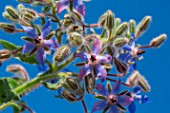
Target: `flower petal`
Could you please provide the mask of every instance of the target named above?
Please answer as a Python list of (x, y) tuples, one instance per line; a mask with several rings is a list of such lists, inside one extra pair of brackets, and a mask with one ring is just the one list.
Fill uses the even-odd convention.
[(31, 52), (35, 47), (35, 44), (33, 43), (27, 42), (29, 43), (27, 43), (23, 46), (22, 53), (23, 54)]
[(68, 5), (70, 1), (71, 0), (60, 0), (58, 4), (58, 13), (61, 13), (65, 8), (66, 10), (66, 8)]
[(104, 85), (100, 84), (97, 84), (96, 87), (97, 91), (98, 89), (99, 94), (107, 96), (109, 93), (107, 90), (107, 89)]
[(43, 39), (48, 36), (51, 31), (51, 20), (48, 20), (43, 26), (41, 31), (41, 35), (43, 38)]
[(86, 64), (88, 65), (86, 65), (79, 70), (79, 76), (78, 74), (79, 80), (80, 82), (84, 76), (85, 77), (87, 74), (91, 73), (90, 72), (90, 65)]
[(135, 34), (132, 33), (131, 35), (132, 39), (131, 46), (133, 49), (135, 46)]
[(118, 96), (118, 103), (122, 105), (123, 106), (128, 106), (129, 105), (134, 101), (133, 98), (130, 97), (126, 95), (120, 95), (122, 96)]
[(43, 66), (44, 66), (46, 57), (46, 54), (43, 48), (41, 47), (39, 47), (36, 53), (36, 59), (39, 64)]
[(73, 0), (73, 6), (75, 9), (76, 10), (82, 15), (85, 16), (85, 6), (83, 2), (81, 1), (83, 0)]
[(110, 107), (109, 113), (119, 113), (118, 110), (117, 106), (115, 105), (111, 106)]
[(80, 52), (76, 54), (75, 57), (77, 57), (82, 58), (80, 59), (86, 62), (88, 62), (88, 54), (87, 54), (84, 52)]
[(23, 26), (22, 27), (30, 39), (31, 38), (36, 38), (38, 35), (37, 36), (36, 31), (33, 27)]
[(101, 63), (108, 63), (112, 58), (112, 56), (108, 54), (103, 55), (105, 56), (100, 56), (98, 55), (96, 59)]
[(54, 39), (50, 39), (52, 40), (44, 40), (44, 45), (50, 49), (54, 49), (58, 47), (59, 47), (59, 46)]
[(135, 63), (131, 65), (129, 71), (132, 72), (137, 69), (136, 61)]
[(127, 53), (122, 53), (120, 54), (118, 59), (119, 59), (124, 62), (126, 62), (133, 56), (131, 54)]
[(120, 90), (121, 84), (121, 79), (119, 77), (119, 80), (113, 85), (112, 90), (113, 95), (114, 94), (118, 94)]
[(140, 104), (147, 103), (152, 103), (152, 102), (148, 97), (147, 95), (135, 95), (135, 100), (139, 102)]
[(94, 37), (94, 43), (92, 49), (92, 53), (97, 55), (101, 52), (102, 48), (102, 44), (100, 42), (98, 38)]
[(132, 102), (128, 107), (129, 112), (131, 113), (135, 113), (136, 109), (136, 107), (135, 102)]
[(139, 94), (141, 92), (142, 88), (140, 86), (136, 86), (133, 90), (133, 91), (135, 94)]
[(107, 75), (107, 72), (105, 68), (99, 64), (98, 63), (95, 67), (95, 70), (98, 78), (99, 77), (100, 78), (102, 82), (106, 79)]
[(95, 101), (92, 111), (92, 113), (99, 110), (102, 110), (106, 107), (107, 103), (105, 100), (101, 100), (96, 102)]
[(39, 65), (37, 66), (39, 73), (43, 73), (47, 72), (50, 68), (49, 69), (48, 65)]
[(121, 48), (128, 51), (131, 51), (132, 49), (132, 47), (130, 45), (126, 44)]

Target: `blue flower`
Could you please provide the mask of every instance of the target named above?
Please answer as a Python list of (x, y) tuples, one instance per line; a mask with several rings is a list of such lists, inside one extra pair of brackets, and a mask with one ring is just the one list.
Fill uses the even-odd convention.
[(129, 106), (128, 109), (130, 113), (135, 113), (136, 109), (135, 101), (136, 101), (141, 104), (146, 103), (151, 103), (151, 100), (147, 97), (149, 96), (143, 95), (138, 94), (142, 91), (140, 90), (142, 90), (140, 86), (137, 86), (137, 88), (136, 86), (131, 94), (130, 92), (130, 96), (135, 99), (134, 100)]
[(38, 36), (35, 29), (31, 27), (23, 26), (22, 26), (24, 30), (28, 36), (32, 41), (31, 42), (27, 42), (23, 47), (22, 52), (22, 54), (35, 52), (36, 50), (36, 59), (39, 64), (45, 68), (46, 52), (47, 52), (51, 49), (58, 47), (57, 43), (53, 39), (47, 40), (45, 39), (49, 34), (51, 31), (51, 22), (49, 19), (48, 22), (44, 24), (44, 25), (41, 30), (41, 34), (42, 35)]
[(73, 8), (80, 13), (80, 14), (84, 16), (85, 14), (85, 6), (83, 2), (81, 1), (83, 0), (60, 0), (58, 4), (58, 13), (62, 12), (65, 8), (66, 9), (70, 2), (72, 2)]
[(102, 110), (107, 106), (109, 106), (109, 113), (119, 113), (118, 107), (116, 106), (126, 106), (130, 105), (133, 100), (134, 99), (130, 97), (121, 93), (119, 93), (121, 86), (121, 79), (120, 79), (113, 85), (112, 90), (113, 91), (108, 91), (108, 89), (104, 86), (101, 84), (97, 84), (97, 89), (99, 93), (100, 94), (106, 97), (105, 98), (105, 99), (100, 100), (94, 103), (94, 105), (92, 111), (93, 112), (100, 110)]
[(100, 64), (103, 63), (108, 63), (111, 59), (112, 57), (108, 54), (106, 54), (102, 56), (101, 57), (100, 53), (102, 49), (102, 45), (96, 37), (94, 39), (94, 43), (92, 49), (93, 50), (88, 53), (84, 52), (81, 52), (76, 55), (76, 57), (80, 57), (84, 62), (86, 62), (85, 66), (80, 69), (79, 72), (79, 80), (82, 80), (82, 78), (89, 74), (90, 73), (96, 72), (95, 73), (97, 76), (98, 77), (102, 80), (100, 81), (104, 81), (106, 79), (107, 73), (106, 69)]
[(130, 44), (125, 44), (122, 48), (122, 49), (128, 51), (125, 53), (121, 53), (119, 57), (120, 60), (124, 62), (129, 64), (129, 62), (133, 63), (129, 65), (129, 71), (137, 70), (136, 69), (136, 63), (138, 59), (138, 55), (140, 55), (144, 53), (145, 51), (142, 50), (137, 47), (136, 48), (135, 39), (135, 35), (133, 34), (131, 34), (132, 39)]

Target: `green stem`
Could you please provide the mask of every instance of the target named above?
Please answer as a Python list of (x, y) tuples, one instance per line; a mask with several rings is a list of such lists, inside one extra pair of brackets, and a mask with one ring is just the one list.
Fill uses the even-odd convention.
[(53, 73), (55, 74), (51, 74), (44, 76), (39, 76), (35, 78), (30, 81), (29, 81), (22, 85), (14, 89), (13, 91), (21, 95), (25, 93), (25, 91), (28, 91), (32, 89), (38, 85), (42, 84), (41, 83), (41, 81), (45, 81), (51, 79), (62, 76), (64, 74), (60, 73)]

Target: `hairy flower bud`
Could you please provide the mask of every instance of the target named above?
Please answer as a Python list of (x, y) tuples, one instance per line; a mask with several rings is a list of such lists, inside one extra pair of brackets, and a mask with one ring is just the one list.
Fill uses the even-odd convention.
[(150, 45), (153, 47), (157, 48), (158, 47), (166, 40), (167, 36), (166, 34), (163, 34), (157, 37), (152, 40), (151, 39)]
[(66, 78), (66, 82), (72, 90), (74, 90), (78, 89), (78, 86), (74, 80), (70, 78)]
[(29, 78), (28, 74), (26, 70), (22, 65), (16, 64), (11, 64), (13, 65), (9, 65), (6, 69), (6, 71), (16, 74), (22, 77), (26, 80), (29, 80)]
[(8, 12), (3, 12), (2, 16), (8, 20), (12, 22), (18, 22), (18, 19), (15, 19), (10, 16)]
[(62, 46), (61, 46), (57, 49), (53, 58), (54, 61), (62, 62), (70, 53), (70, 47), (68, 45), (64, 45)]
[(151, 22), (151, 16), (145, 16), (139, 24), (138, 23), (137, 30), (135, 38), (136, 36), (136, 38), (140, 36), (142, 33), (146, 31), (148, 27)]
[(114, 16), (111, 10), (106, 11), (102, 16), (101, 16), (99, 20), (99, 24), (103, 27), (105, 27), (109, 29), (110, 31), (114, 26)]
[(129, 23), (125, 22), (123, 23), (117, 27), (115, 34), (118, 36), (123, 34), (127, 29), (128, 28), (128, 24)]
[(114, 62), (116, 67), (118, 71), (118, 72), (122, 73), (126, 73), (128, 69), (128, 66), (123, 62), (114, 57)]
[(66, 90), (65, 90), (63, 91), (62, 91), (61, 95), (70, 102), (74, 102), (79, 101), (83, 98), (84, 95), (78, 96), (73, 94)]
[(10, 6), (6, 6), (5, 9), (6, 9), (6, 13), (7, 11), (9, 15), (14, 19), (19, 19), (19, 17), (18, 13), (14, 8)]
[(85, 83), (86, 91), (89, 93), (93, 93), (93, 89), (95, 88), (95, 84), (96, 80), (95, 82), (95, 77), (92, 76), (92, 74), (87, 74), (89, 75), (85, 76)]
[(131, 19), (129, 22), (129, 29), (130, 33), (135, 33), (136, 28), (136, 24), (134, 20)]
[(83, 39), (82, 35), (76, 32), (71, 32), (73, 33), (70, 33), (67, 39), (70, 45), (71, 44), (73, 46), (78, 46), (82, 44), (83, 43)]
[(113, 43), (115, 45), (113, 46), (120, 47), (121, 47), (125, 45), (128, 41), (128, 39), (126, 38), (116, 38)]
[(76, 32), (81, 33), (83, 30), (84, 29), (80, 26), (74, 25), (72, 25), (68, 27), (68, 31), (69, 33), (72, 32)]
[(33, 3), (34, 0), (18, 0), (18, 2), (29, 3)]
[(2, 62), (6, 60), (10, 59), (11, 55), (11, 52), (8, 50), (0, 50), (0, 62)]
[(10, 33), (14, 33), (15, 31), (16, 30), (14, 25), (6, 23), (0, 23), (0, 28), (4, 31)]
[(134, 71), (129, 77), (127, 80), (127, 84), (129, 84), (133, 86), (139, 86), (137, 85), (141, 86), (142, 90), (145, 92), (146, 92), (150, 91), (150, 87), (148, 82), (147, 81), (138, 71)]
[(65, 14), (64, 16), (64, 20), (62, 20), (64, 27), (67, 27), (75, 23), (75, 21), (73, 17), (72, 18), (71, 14)]
[(115, 51), (114, 47), (111, 46), (113, 45), (108, 45), (107, 48), (107, 53), (111, 55), (114, 55)]

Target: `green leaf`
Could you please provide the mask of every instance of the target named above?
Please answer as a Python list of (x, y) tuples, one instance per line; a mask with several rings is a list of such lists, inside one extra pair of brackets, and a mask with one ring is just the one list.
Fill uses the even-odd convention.
[(14, 44), (4, 40), (0, 40), (0, 44), (2, 45), (4, 49), (7, 49), (13, 51), (18, 49), (20, 47), (15, 45)]
[(3, 78), (1, 79), (0, 80), (0, 105), (1, 105), (8, 102), (15, 100), (19, 100), (19, 95), (12, 91), (12, 89), (13, 89), (18, 86), (20, 85), (16, 82), (18, 81), (16, 81), (11, 78)]
[(25, 63), (34, 64), (38, 64), (36, 60), (35, 55), (29, 56), (25, 55), (21, 55), (21, 52), (18, 53), (18, 54), (14, 56), (15, 58)]

